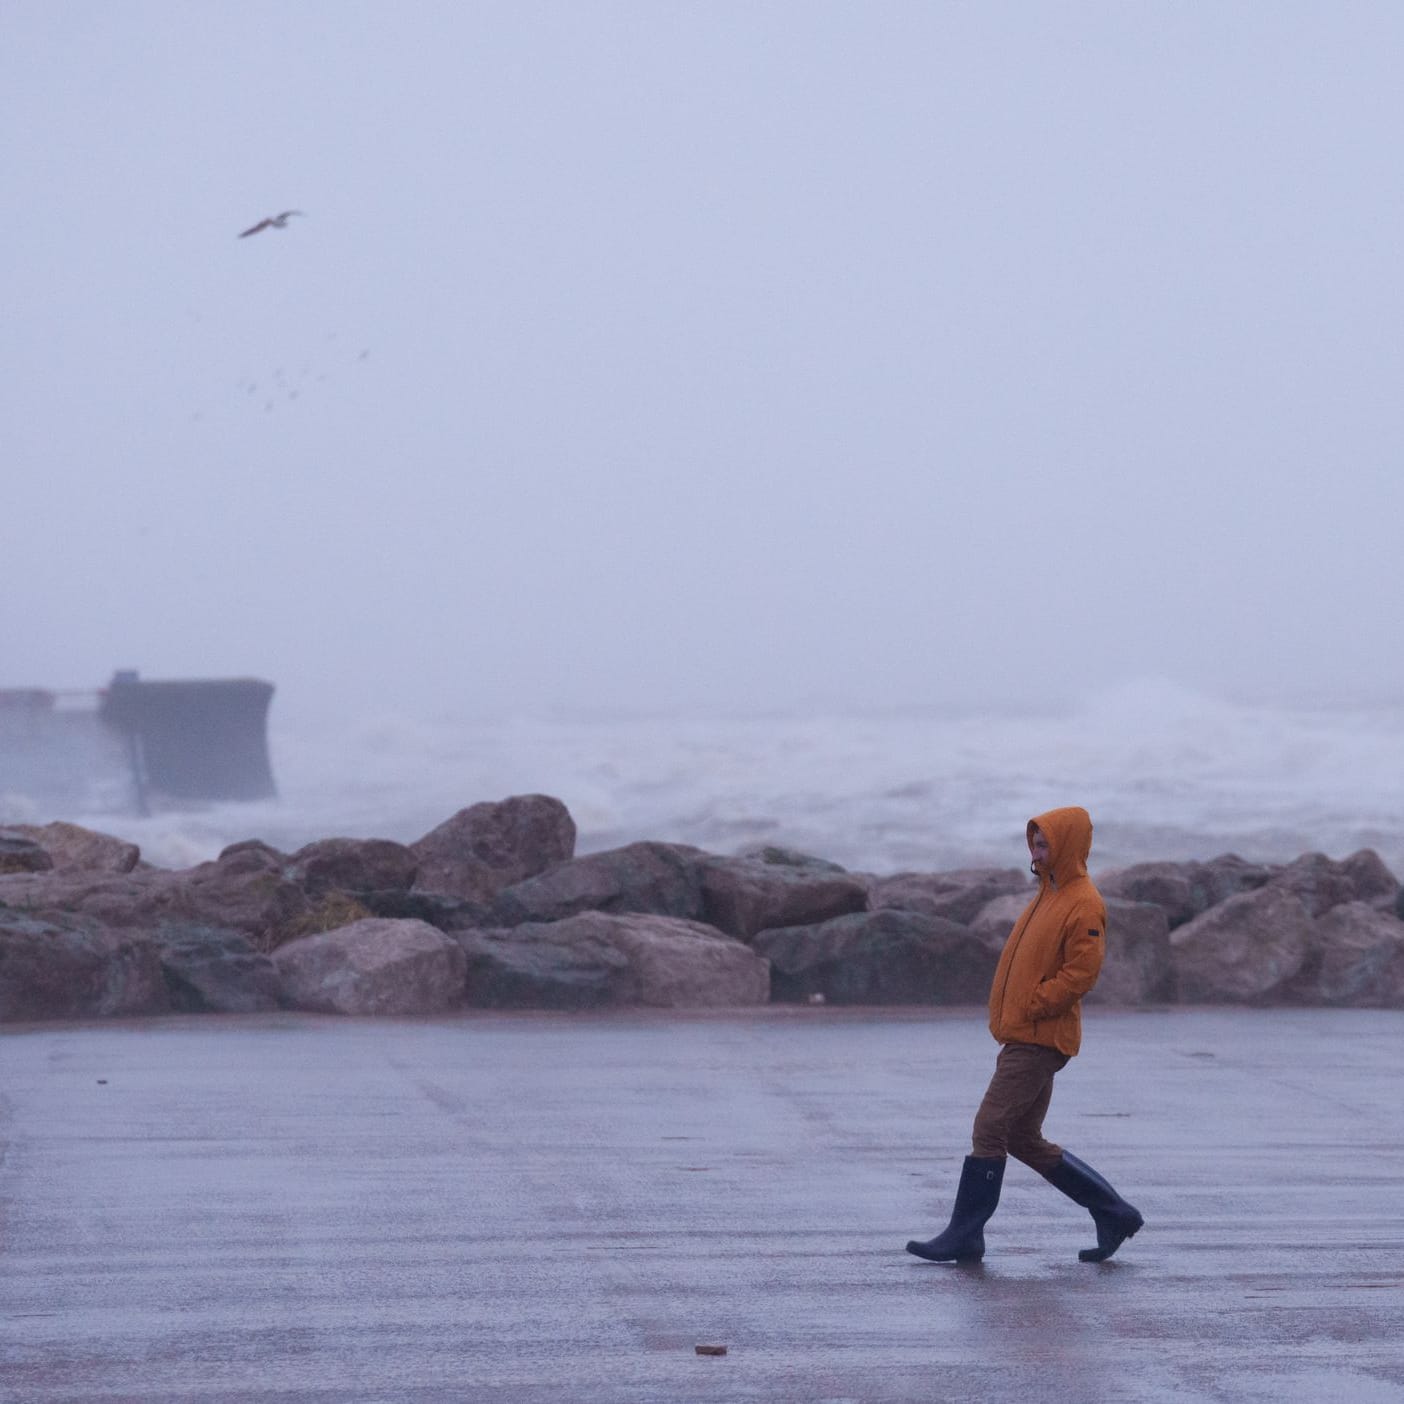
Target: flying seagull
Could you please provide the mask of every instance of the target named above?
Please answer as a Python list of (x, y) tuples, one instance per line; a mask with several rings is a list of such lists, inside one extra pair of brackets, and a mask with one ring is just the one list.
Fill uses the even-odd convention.
[(274, 216), (265, 218), (239, 234), (238, 238), (244, 238), (269, 228), (286, 229), (288, 219), (293, 216), (304, 216), (302, 211), (294, 210), (288, 210)]

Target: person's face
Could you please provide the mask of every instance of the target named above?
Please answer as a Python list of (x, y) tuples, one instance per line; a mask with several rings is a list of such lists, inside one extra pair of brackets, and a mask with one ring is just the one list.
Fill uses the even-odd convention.
[(1034, 828), (1028, 836), (1028, 843), (1031, 859), (1031, 870), (1040, 877), (1044, 877), (1050, 874), (1051, 853), (1047, 839), (1040, 829)]

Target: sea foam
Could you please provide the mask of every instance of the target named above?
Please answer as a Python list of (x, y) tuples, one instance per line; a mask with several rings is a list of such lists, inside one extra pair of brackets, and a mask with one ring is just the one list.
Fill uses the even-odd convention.
[(227, 843), (256, 836), (285, 849), (332, 834), (413, 840), (466, 804), (542, 791), (563, 799), (577, 822), (582, 853), (649, 837), (730, 853), (759, 843), (792, 846), (870, 872), (1020, 864), (1026, 818), (1055, 805), (1082, 803), (1095, 817), (1094, 871), (1150, 858), (1206, 858), (1229, 850), (1256, 860), (1287, 861), (1310, 849), (1338, 856), (1373, 846), (1397, 874), (1404, 870), (1404, 711), (1397, 707), (1291, 707), (1227, 702), (1163, 683), (1140, 682), (1106, 690), (1080, 706), (1054, 711), (901, 709), (880, 712), (797, 712), (748, 715), (517, 715), (488, 720), (442, 715), (322, 716), (272, 713), (271, 744), (281, 797), (271, 802), (214, 805), (142, 818), (108, 812), (40, 816), (22, 794), (0, 799), (0, 819), (66, 818), (130, 838), (158, 865), (183, 866), (214, 856)]

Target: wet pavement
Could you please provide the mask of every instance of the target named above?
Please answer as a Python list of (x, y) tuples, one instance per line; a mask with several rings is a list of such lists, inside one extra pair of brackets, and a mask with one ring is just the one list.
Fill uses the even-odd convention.
[[(944, 1226), (970, 1124), (995, 1054), (978, 1011), (767, 1010), (734, 1014), (480, 1015), (425, 1021), (352, 1021), (297, 1014), (0, 1028), (0, 1398), (19, 1404), (89, 1401), (744, 1401), (1404, 1401), (1404, 1013), (1376, 1011), (1087, 1011), (1084, 1053), (1060, 1076), (1046, 1130), (1109, 1177), (1145, 1214), (1148, 1226), (1108, 1264), (1081, 1265), (1075, 1253), (1093, 1241), (1090, 1218), (1024, 1167), (1011, 1165), (983, 1265), (925, 1265), (902, 1248)], [(727, 1345), (726, 1356), (697, 1356), (696, 1344)]]

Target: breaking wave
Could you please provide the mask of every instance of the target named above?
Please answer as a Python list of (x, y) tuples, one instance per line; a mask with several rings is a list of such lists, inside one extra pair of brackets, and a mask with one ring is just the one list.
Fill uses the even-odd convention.
[(519, 715), (489, 720), (447, 716), (281, 717), (275, 703), (270, 737), (281, 798), (267, 803), (214, 805), (140, 819), (113, 813), (43, 814), (22, 794), (0, 795), (0, 820), (67, 818), (134, 839), (151, 862), (177, 867), (212, 857), (227, 843), (255, 835), (286, 849), (331, 834), (413, 840), (464, 805), (517, 793), (546, 792), (562, 798), (577, 819), (582, 853), (644, 838), (690, 843), (724, 853), (764, 842), (796, 847), (871, 873), (1020, 862), (1025, 819), (1057, 804), (1082, 803), (1095, 820), (1094, 871), (1144, 859), (1209, 857), (1230, 850), (1258, 860), (1285, 861), (1312, 849), (1339, 856), (1373, 846), (1397, 873), (1404, 872), (1404, 709), (1397, 707), (1294, 707), (1231, 703), (1165, 683), (1144, 681), (1107, 690), (1082, 706), (1058, 712), (909, 710), (741, 715)]

